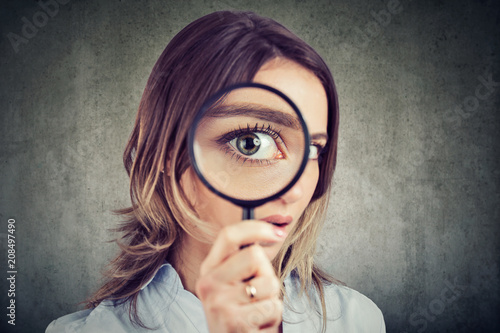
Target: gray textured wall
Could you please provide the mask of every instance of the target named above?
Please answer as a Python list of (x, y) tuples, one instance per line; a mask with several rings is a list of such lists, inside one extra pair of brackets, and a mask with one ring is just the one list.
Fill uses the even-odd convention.
[[(121, 157), (148, 74), (165, 45), (187, 23), (217, 9), (249, 9), (282, 22), (318, 50), (331, 67), (338, 86), (341, 109), (339, 161), (328, 218), (319, 246), (318, 260), (339, 279), (373, 299), (383, 311), (389, 332), (499, 332), (499, 277), (499, 119), (499, 80), (500, 13), (498, 1), (400, 1), (399, 7), (393, 8), (395, 0), (373, 1), (352, 0), (322, 1), (185, 1), (62, 1), (58, 12), (46, 16), (35, 1), (2, 1), (0, 51), (1, 169), (0, 236), (2, 248), (0, 280), (2, 332), (41, 332), (52, 319), (76, 310), (78, 305), (99, 283), (101, 270), (115, 252), (115, 245), (104, 242), (113, 236), (106, 231), (119, 221), (109, 211), (128, 204), (128, 182), (121, 163)], [(16, 327), (7, 325), (7, 219), (16, 220)], [(27, 21), (40, 25), (30, 30)]]

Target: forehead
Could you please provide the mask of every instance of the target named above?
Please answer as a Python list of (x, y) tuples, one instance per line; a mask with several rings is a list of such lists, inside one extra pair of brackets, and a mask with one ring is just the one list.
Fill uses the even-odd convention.
[(259, 83), (265, 84), (281, 91), (291, 99), (295, 103), (302, 113), (311, 134), (320, 133), (326, 133), (327, 129), (327, 122), (328, 104), (326, 94), (323, 86), (318, 78), (311, 72), (300, 65), (287, 59), (277, 58), (265, 64), (256, 74), (253, 81)]

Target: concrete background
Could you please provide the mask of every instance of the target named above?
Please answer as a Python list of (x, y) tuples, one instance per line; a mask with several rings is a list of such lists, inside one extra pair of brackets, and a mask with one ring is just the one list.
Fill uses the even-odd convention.
[[(500, 241), (499, 100), (500, 82), (500, 7), (497, 1), (401, 1), (396, 11), (391, 7), (395, 0), (277, 1), (95, 1), (61, 0), (59, 10), (46, 15), (35, 1), (1, 1), (0, 77), (1, 143), (1, 197), (0, 206), (2, 258), (0, 262), (1, 332), (42, 332), (50, 321), (74, 310), (98, 285), (102, 269), (115, 252), (115, 245), (105, 242), (113, 237), (106, 231), (119, 221), (109, 211), (128, 205), (128, 181), (120, 159), (150, 70), (168, 41), (189, 22), (216, 9), (247, 9), (278, 20), (316, 48), (330, 66), (338, 86), (341, 109), (339, 160), (328, 218), (318, 249), (318, 260), (335, 276), (374, 300), (384, 313), (388, 332), (496, 332), (500, 331), (499, 250)], [(16, 220), (16, 326), (7, 325), (7, 219)], [(26, 39), (15, 48), (8, 38), (10, 32)], [(40, 25), (36, 32), (23, 27), (27, 21)]]

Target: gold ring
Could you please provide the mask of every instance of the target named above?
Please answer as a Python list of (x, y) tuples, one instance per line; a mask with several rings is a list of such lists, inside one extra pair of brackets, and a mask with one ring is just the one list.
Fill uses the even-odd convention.
[(252, 285), (248, 284), (245, 289), (248, 296), (251, 299), (255, 298), (256, 292), (257, 292), (255, 287)]

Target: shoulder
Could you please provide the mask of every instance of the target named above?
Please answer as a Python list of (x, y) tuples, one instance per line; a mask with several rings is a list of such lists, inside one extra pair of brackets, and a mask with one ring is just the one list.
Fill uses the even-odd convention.
[(136, 308), (137, 316), (145, 327), (139, 325), (130, 318), (131, 302), (130, 298), (118, 301), (105, 300), (93, 309), (85, 310), (70, 314), (53, 321), (46, 329), (46, 333), (66, 332), (77, 333), (88, 333), (111, 332), (115, 333), (126, 332), (198, 332), (203, 332), (205, 328), (203, 310), (201, 304), (195, 296), (184, 290), (180, 278), (170, 264), (164, 264), (158, 270), (153, 278), (145, 284), (137, 296)]
[[(347, 332), (385, 332), (385, 325), (383, 316), (381, 311), (374, 302), (364, 295), (348, 287), (333, 283), (325, 283), (322, 285), (326, 309), (327, 328), (326, 332), (332, 332), (336, 331)], [(289, 308), (285, 313), (287, 318), (289, 318), (291, 327), (314, 329), (316, 331), (320, 331), (322, 324), (322, 316), (321, 297), (316, 287), (312, 286), (308, 288), (307, 295), (300, 292), (300, 281), (298, 277), (293, 275), (286, 280), (286, 288), (289, 299), (287, 304)]]
[(86, 318), (91, 311), (89, 308), (88, 310), (84, 310), (69, 314), (62, 317), (58, 319), (52, 321), (46, 330), (46, 333), (65, 332), (76, 332), (81, 328), (84, 323)]
[(126, 332), (128, 327), (125, 325), (128, 321), (128, 312), (121, 306), (113, 306), (105, 301), (95, 308), (91, 309), (83, 310), (63, 316), (51, 322), (47, 328), (45, 333), (60, 333), (69, 332), (73, 333), (108, 332)]
[(325, 301), (327, 306), (327, 310), (331, 315), (327, 314), (328, 318), (333, 320), (338, 319), (344, 322), (349, 326), (356, 327), (356, 331), (363, 332), (385, 332), (385, 325), (383, 315), (381, 311), (373, 301), (364, 295), (357, 291), (348, 287), (332, 283), (324, 286)]

